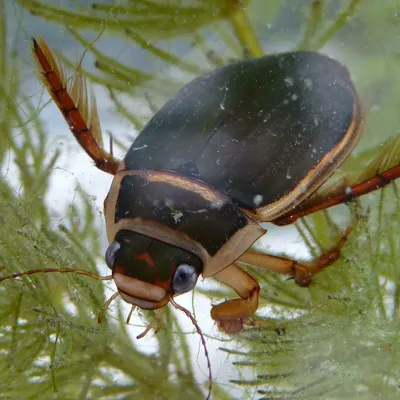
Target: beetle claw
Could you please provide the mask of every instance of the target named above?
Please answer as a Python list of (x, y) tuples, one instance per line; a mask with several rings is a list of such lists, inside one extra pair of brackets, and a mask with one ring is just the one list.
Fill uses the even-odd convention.
[(312, 275), (310, 271), (307, 268), (300, 265), (296, 265), (295, 274), (294, 278), (297, 285), (304, 287), (306, 287), (310, 285), (312, 280)]
[(243, 330), (244, 324), (244, 319), (242, 318), (235, 318), (233, 319), (226, 319), (218, 320), (216, 321), (218, 325), (219, 328), (226, 333), (230, 335), (237, 334)]
[(226, 333), (230, 335), (234, 335), (239, 333), (243, 330), (245, 325), (251, 326), (264, 325), (269, 325), (274, 322), (269, 321), (257, 320), (247, 317), (239, 318), (226, 319), (216, 320), (219, 329)]

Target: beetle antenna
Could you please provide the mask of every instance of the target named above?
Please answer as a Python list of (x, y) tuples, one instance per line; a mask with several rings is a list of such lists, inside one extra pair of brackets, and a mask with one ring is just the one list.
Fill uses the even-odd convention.
[(204, 349), (205, 356), (207, 360), (207, 364), (209, 373), (208, 377), (209, 379), (209, 389), (208, 394), (206, 400), (209, 400), (211, 396), (212, 386), (212, 376), (211, 365), (207, 348), (204, 336), (197, 322), (194, 318), (190, 311), (175, 302), (172, 296), (170, 294), (169, 299), (170, 303), (177, 309), (185, 313), (190, 319), (201, 339), (202, 344)]
[(55, 272), (62, 273), (70, 273), (80, 275), (84, 275), (92, 278), (98, 280), (112, 280), (114, 276), (110, 275), (106, 276), (101, 276), (97, 274), (93, 273), (89, 271), (79, 269), (61, 268), (60, 269), (54, 268), (45, 268), (41, 269), (35, 269), (17, 273), (4, 277), (0, 277), (0, 282), (10, 279), (14, 279), (23, 276), (28, 275), (32, 275), (38, 273), (51, 273)]
[(117, 291), (107, 300), (103, 307), (98, 316), (98, 323), (101, 324), (104, 317), (104, 315), (106, 311), (109, 307), (112, 302), (113, 301), (119, 296), (119, 292)]

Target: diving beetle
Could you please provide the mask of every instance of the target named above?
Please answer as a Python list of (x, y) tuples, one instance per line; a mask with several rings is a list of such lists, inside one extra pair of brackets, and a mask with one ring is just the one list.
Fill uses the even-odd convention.
[(337, 246), (314, 261), (307, 263), (248, 251), (254, 242), (266, 233), (259, 223), (270, 222), (280, 225), (292, 223), (298, 218), (324, 208), (347, 201), (383, 186), (400, 176), (399, 165), (362, 182), (345, 183), (330, 195), (318, 195), (318, 190), (351, 153), (363, 130), (364, 113), (348, 70), (338, 62), (322, 54), (302, 51), (277, 54), (243, 60), (218, 68), (194, 80), (185, 86), (154, 115), (137, 137), (122, 162), (104, 149), (95, 106), (89, 106), (89, 98), (74, 98), (85, 84), (83, 78), (74, 79), (75, 88), (69, 88), (59, 66), (44, 41), (33, 40), (34, 54), (38, 62), (41, 79), (60, 109), (75, 137), (99, 169), (114, 175), (110, 190), (104, 202), (104, 209), (109, 245), (105, 257), (120, 296), (128, 303), (147, 310), (162, 309), (174, 296), (193, 290), (200, 275), (214, 278), (235, 290), (239, 298), (213, 306), (211, 316), (225, 332), (234, 333), (241, 331), (244, 323), (258, 309), (259, 284), (236, 264), (246, 264), (292, 275), (299, 285), (309, 285), (312, 275), (338, 259), (349, 229)]

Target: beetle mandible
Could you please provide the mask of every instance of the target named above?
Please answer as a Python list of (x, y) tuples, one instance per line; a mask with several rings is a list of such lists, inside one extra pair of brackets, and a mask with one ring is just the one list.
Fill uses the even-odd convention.
[[(121, 162), (103, 148), (95, 106), (90, 111), (87, 99), (77, 104), (74, 94), (83, 90), (69, 90), (56, 62), (45, 42), (32, 40), (41, 78), (66, 119), (74, 136), (99, 169), (115, 176), (104, 204), (104, 209), (109, 245), (105, 257), (120, 295), (128, 303), (149, 310), (163, 308), (174, 296), (193, 290), (200, 275), (214, 278), (234, 289), (240, 298), (226, 301), (213, 307), (210, 314), (225, 332), (234, 333), (241, 331), (244, 323), (258, 308), (259, 287), (258, 282), (236, 265), (241, 263), (292, 275), (299, 285), (309, 285), (312, 275), (337, 260), (349, 232), (349, 228), (337, 246), (312, 262), (306, 263), (247, 251), (266, 232), (259, 223), (270, 222), (280, 225), (288, 224), (305, 215), (355, 198), (385, 185), (400, 175), (399, 165), (364, 181), (339, 187), (334, 194), (318, 196), (318, 189), (352, 152), (363, 130), (364, 114), (355, 88), (346, 68), (333, 59), (315, 52), (291, 52), (238, 61), (216, 69), (196, 79), (185, 86), (153, 116), (136, 139)], [(78, 87), (86, 84), (82, 79), (75, 82)]]

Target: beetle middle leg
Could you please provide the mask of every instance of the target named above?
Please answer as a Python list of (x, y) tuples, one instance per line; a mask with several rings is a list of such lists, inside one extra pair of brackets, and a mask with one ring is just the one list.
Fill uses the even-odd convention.
[(211, 317), (218, 322), (219, 327), (226, 332), (232, 334), (240, 332), (243, 328), (244, 323), (246, 319), (254, 314), (258, 307), (258, 301), (260, 288), (258, 282), (252, 277), (236, 265), (231, 265), (211, 277), (233, 288), (241, 298), (226, 301), (213, 307), (211, 311)]
[(252, 251), (248, 251), (241, 256), (236, 262), (239, 263), (266, 269), (293, 276), (297, 284), (301, 286), (308, 286), (311, 282), (313, 276), (320, 271), (335, 262), (341, 256), (341, 250), (346, 242), (351, 231), (350, 226), (340, 239), (336, 246), (330, 249), (314, 260), (309, 262), (300, 262), (292, 259), (260, 253)]

